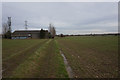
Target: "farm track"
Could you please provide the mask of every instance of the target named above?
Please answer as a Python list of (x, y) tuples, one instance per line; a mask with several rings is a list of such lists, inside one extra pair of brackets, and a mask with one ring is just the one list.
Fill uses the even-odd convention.
[(44, 41), (40, 42), (34, 45), (29, 48), (25, 49), (27, 50), (23, 50), (18, 54), (19, 53), (15, 53), (17, 54), (3, 61), (2, 65), (3, 69), (3, 73), (2, 71), (3, 77), (5, 77), (3, 76), (7, 77), (11, 75), (12, 74), (12, 70), (13, 72), (16, 68), (18, 66), (26, 60), (26, 58), (27, 58), (31, 55), (40, 47), (42, 46), (40, 45), (42, 45), (47, 41)]
[(36, 74), (36, 73), (39, 71), (35, 68), (39, 65), (37, 64), (41, 62), (40, 58), (41, 60), (43, 56), (44, 55), (40, 55), (40, 51), (41, 53), (43, 49), (44, 50), (46, 47), (51, 41), (52, 40), (48, 40), (47, 42), (42, 45), (42, 47), (40, 47), (33, 53), (35, 54), (30, 55), (26, 60), (17, 67), (18, 68), (13, 71), (13, 75), (9, 76), (12, 77), (12, 78), (15, 77), (21, 78), (19, 77), (32, 78), (37, 77)]
[[(3, 78), (58, 78), (56, 77), (61, 78), (68, 77), (68, 75), (65, 68), (62, 56), (60, 54), (56, 44), (54, 40), (50, 39), (49, 40), (45, 42), (41, 42), (41, 47), (39, 47), (39, 45), (34, 46), (33, 48), (36, 48), (31, 52), (30, 48), (29, 51), (25, 51), (26, 57), (22, 58), (22, 54), (20, 55), (19, 55), (15, 56), (15, 58), (13, 56), (12, 59), (8, 62), (12, 62), (14, 60), (18, 61), (13, 63), (12, 64), (9, 68), (5, 70), (3, 74), (4, 74)], [(5, 64), (9, 65), (8, 63)], [(16, 57), (18, 58), (16, 60)], [(18, 57), (16, 56), (18, 56), (20, 57)], [(21, 58), (22, 60), (20, 60)]]

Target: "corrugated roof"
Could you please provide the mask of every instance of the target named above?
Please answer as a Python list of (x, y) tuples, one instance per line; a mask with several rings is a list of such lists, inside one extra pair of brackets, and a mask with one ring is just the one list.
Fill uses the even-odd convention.
[[(40, 32), (42, 30), (16, 30), (13, 32)], [(49, 30), (45, 30), (43, 31), (47, 31)]]
[(39, 32), (41, 30), (16, 30), (13, 32)]
[[(25, 36), (29, 34), (40, 34), (40, 31), (42, 30), (17, 30), (13, 32), (12, 35), (13, 36), (19, 36), (20, 35)], [(45, 30), (43, 31), (48, 32), (48, 30)]]

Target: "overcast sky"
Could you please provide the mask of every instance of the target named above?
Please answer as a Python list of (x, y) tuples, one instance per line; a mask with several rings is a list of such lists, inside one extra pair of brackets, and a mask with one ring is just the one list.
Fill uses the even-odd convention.
[(48, 29), (48, 27), (49, 23), (53, 23), (56, 28), (57, 34), (63, 33), (64, 34), (78, 34), (97, 33), (103, 33), (118, 32), (118, 3), (116, 2), (59, 2), (61, 3), (57, 2), (3, 2), (2, 5), (2, 19), (3, 23), (6, 22), (7, 22), (7, 18), (8, 16), (12, 17), (12, 31), (17, 30), (25, 29), (24, 22), (26, 19), (28, 22), (28, 29), (32, 29), (37, 30), (42, 28), (44, 29)]

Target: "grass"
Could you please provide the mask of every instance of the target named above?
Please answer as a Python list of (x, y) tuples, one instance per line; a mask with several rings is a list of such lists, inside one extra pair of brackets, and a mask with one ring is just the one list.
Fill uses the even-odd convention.
[[(3, 49), (3, 59), (2, 57), (3, 60), (2, 65), (3, 63), (2, 67), (3, 65), (3, 70), (5, 70), (3, 73), (3, 78), (5, 76), (6, 77), (10, 76), (15, 69), (17, 67), (27, 59), (25, 58), (27, 58), (35, 52), (43, 43), (44, 42), (47, 40), (31, 40), (33, 41), (25, 40), (16, 40), (14, 41), (17, 42), (17, 43), (13, 43), (15, 42), (11, 40), (9, 40), (11, 41), (7, 40), (9, 46), (10, 45), (12, 44), (12, 46), (7, 50), (7, 48), (6, 49), (5, 51), (4, 48)], [(5, 46), (4, 44), (5, 44), (7, 43), (3, 42), (3, 48), (4, 47), (8, 47), (7, 45)], [(18, 52), (16, 52), (15, 54), (14, 49), (18, 50)], [(16, 47), (13, 47), (17, 45), (19, 45), (19, 46), (15, 48)], [(30, 45), (26, 46), (28, 43)], [(20, 47), (24, 47), (24, 49), (22, 48)], [(9, 52), (6, 52), (6, 50), (8, 51)], [(22, 44), (26, 44), (24, 45)], [(7, 57), (4, 57), (5, 56)]]
[[(67, 72), (66, 72), (62, 57), (61, 56), (59, 52), (58, 48), (54, 40), (50, 39), (51, 40), (3, 40), (4, 42), (3, 42), (4, 47), (3, 52), (3, 56), (7, 56), (9, 54), (10, 57), (3, 57), (6, 59), (3, 59), (3, 68), (6, 69), (3, 74), (3, 77), (6, 78), (63, 78), (68, 77)], [(7, 50), (5, 53), (5, 48), (9, 46), (11, 44), (11, 49), (9, 49), (9, 50), (14, 52), (13, 48), (14, 49), (16, 45), (21, 45), (21, 46), (19, 46), (15, 49), (18, 49), (18, 53), (14, 53), (10, 52), (11, 54), (11, 56), (8, 52), (7, 54)], [(19, 47), (20, 49), (21, 47), (22, 46), (25, 48), (19, 51)], [(28, 46), (24, 46), (23, 45), (23, 42), (26, 45)], [(5, 68), (8, 66), (9, 66), (9, 68)], [(31, 42), (29, 45), (29, 41)], [(6, 43), (5, 43), (6, 41), (8, 42)], [(20, 44), (18, 43), (19, 41), (20, 43)], [(4, 43), (6, 44), (4, 46)], [(14, 41), (16, 42), (15, 44)], [(8, 43), (9, 45), (7, 45)], [(13, 45), (12, 43), (13, 42)], [(19, 44), (16, 44), (17, 43)]]
[(74, 77), (87, 78), (110, 78), (117, 77), (118, 69), (118, 37), (116, 36), (94, 36), (96, 37), (88, 36), (83, 36), (81, 37), (69, 37), (61, 38), (57, 38), (57, 42), (58, 42), (61, 49), (64, 53), (64, 54), (68, 60), (69, 63), (72, 68), (74, 73)]
[(73, 36), (75, 37), (67, 37), (51, 39), (39, 39), (19, 40), (11, 40), (3, 39), (2, 49), (3, 53), (2, 52), (3, 72), (3, 78), (68, 78), (68, 75), (66, 70), (65, 67), (63, 59), (60, 53), (60, 51), (61, 49), (67, 59), (68, 62), (72, 69), (75, 78), (114, 78), (118, 76), (117, 74), (118, 72), (118, 37), (116, 36), (82, 36), (78, 37)]
[(2, 48), (4, 55), (2, 56), (3, 58), (1, 59), (6, 60), (13, 57), (13, 56), (18, 54), (22, 52), (24, 49), (24, 51), (30, 48), (35, 45), (36, 45), (40, 42), (44, 41), (46, 40), (9, 40), (5, 39), (2, 41), (3, 45), (2, 43)]

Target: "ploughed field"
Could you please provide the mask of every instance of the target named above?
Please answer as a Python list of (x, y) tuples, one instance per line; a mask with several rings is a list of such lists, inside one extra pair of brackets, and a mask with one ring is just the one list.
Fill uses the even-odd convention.
[(61, 56), (60, 51), (64, 54), (70, 67), (71, 67), (73, 75), (73, 77), (78, 78), (114, 78), (118, 76), (117, 74), (118, 72), (118, 37), (116, 36), (81, 36), (79, 37), (76, 36), (72, 37), (64, 37), (52, 39), (33, 39), (15, 40), (11, 40), (3, 39), (2, 48), (2, 60), (3, 78), (68, 78), (69, 76), (65, 66), (63, 57)]

